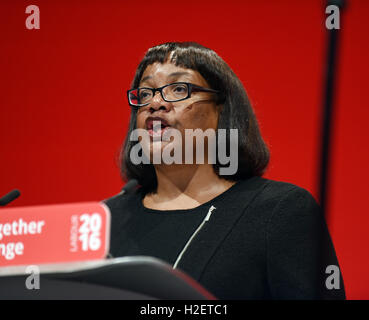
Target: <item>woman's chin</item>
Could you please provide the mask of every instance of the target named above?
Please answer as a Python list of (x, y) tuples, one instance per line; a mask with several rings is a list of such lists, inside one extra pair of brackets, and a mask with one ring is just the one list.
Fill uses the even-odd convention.
[(173, 148), (174, 146), (174, 142), (170, 141), (165, 141), (158, 139), (158, 140), (150, 142), (150, 149), (151, 153), (158, 152), (163, 153), (166, 148), (168, 148), (169, 145), (171, 145), (170, 148)]

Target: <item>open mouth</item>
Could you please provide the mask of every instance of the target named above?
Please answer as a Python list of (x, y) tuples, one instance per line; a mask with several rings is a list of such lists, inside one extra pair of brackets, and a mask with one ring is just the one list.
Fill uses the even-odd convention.
[(147, 129), (150, 136), (151, 137), (162, 137), (165, 132), (171, 127), (164, 119), (157, 117), (149, 117), (146, 121), (146, 129)]

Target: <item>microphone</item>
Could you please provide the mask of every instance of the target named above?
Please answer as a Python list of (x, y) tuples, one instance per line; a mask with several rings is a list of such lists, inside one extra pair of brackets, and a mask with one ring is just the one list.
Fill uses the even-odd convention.
[(13, 190), (1, 198), (0, 199), (0, 206), (5, 206), (20, 196), (20, 191), (16, 189)]
[[(128, 181), (122, 189), (121, 192), (114, 196), (110, 198), (109, 198), (109, 200), (113, 199), (114, 199), (124, 194), (128, 194), (129, 193), (138, 185), (138, 181), (136, 179), (132, 179)], [(106, 200), (105, 198), (104, 203), (107, 199)]]
[(121, 195), (122, 195), (126, 193), (130, 193), (138, 184), (138, 181), (135, 179), (131, 179), (131, 181), (130, 179), (122, 189), (121, 192), (116, 196)]

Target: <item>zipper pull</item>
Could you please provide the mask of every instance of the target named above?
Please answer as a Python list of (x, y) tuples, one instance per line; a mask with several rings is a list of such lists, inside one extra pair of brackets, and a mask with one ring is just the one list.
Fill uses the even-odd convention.
[(217, 208), (212, 205), (209, 209), (209, 210), (205, 219), (205, 221), (209, 221), (211, 215), (213, 210)]

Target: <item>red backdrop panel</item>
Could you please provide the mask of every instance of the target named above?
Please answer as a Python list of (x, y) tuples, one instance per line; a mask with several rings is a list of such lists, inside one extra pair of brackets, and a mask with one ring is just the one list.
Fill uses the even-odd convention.
[[(129, 86), (138, 63), (150, 46), (169, 41), (196, 41), (213, 49), (227, 61), (245, 85), (258, 117), (263, 135), (271, 150), (271, 162), (266, 177), (295, 183), (317, 194), (317, 171), (326, 42), (324, 2), (320, 0), (310, 1), (194, 1), (180, 2), (143, 0), (138, 3), (119, 1), (26, 1), (2, 0), (0, 4), (0, 73), (0, 195), (14, 188), (19, 188), (23, 195), (10, 206), (101, 200), (118, 192), (122, 186), (117, 163), (117, 155), (127, 127), (130, 111), (125, 99), (125, 91)], [(342, 32), (331, 169), (331, 189), (329, 205), (329, 225), (343, 271), (348, 299), (369, 299), (369, 242), (367, 231), (369, 226), (368, 205), (369, 152), (367, 147), (369, 110), (367, 101), (369, 65), (368, 22), (369, 2), (365, 0), (351, 0), (342, 21)], [(25, 26), (25, 7), (36, 3), (40, 9), (40, 30), (27, 30)]]

